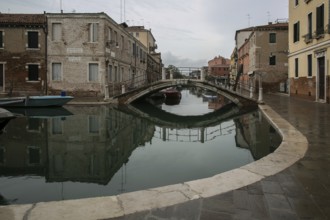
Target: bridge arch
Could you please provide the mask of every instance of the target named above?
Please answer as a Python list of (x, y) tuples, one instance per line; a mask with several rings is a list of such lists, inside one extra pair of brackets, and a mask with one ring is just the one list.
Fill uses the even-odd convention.
[(166, 88), (177, 86), (190, 87), (197, 87), (209, 90), (221, 95), (225, 97), (230, 100), (240, 108), (248, 104), (248, 105), (252, 104), (256, 104), (255, 100), (249, 99), (242, 96), (234, 92), (209, 82), (200, 80), (188, 79), (175, 79), (173, 80), (163, 80), (155, 82), (149, 85), (129, 92), (115, 97), (118, 103), (123, 104), (129, 104), (149, 94), (151, 94)]

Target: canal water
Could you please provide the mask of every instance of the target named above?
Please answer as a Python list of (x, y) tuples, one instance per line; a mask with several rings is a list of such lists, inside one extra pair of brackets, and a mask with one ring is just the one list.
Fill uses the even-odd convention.
[(180, 100), (167, 104), (156, 99), (153, 105), (146, 103), (124, 106), (65, 106), (65, 108), (43, 109), (8, 109), (20, 115), (20, 116), (10, 121), (0, 136), (0, 205), (30, 203), (106, 196), (178, 183), (207, 177), (236, 168), (261, 158), (275, 150), (282, 140), (258, 110), (241, 112), (223, 97), (203, 96), (204, 91), (195, 89), (184, 89)]

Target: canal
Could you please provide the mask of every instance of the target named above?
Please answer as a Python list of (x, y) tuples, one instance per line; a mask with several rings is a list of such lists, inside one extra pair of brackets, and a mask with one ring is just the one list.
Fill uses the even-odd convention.
[(191, 88), (181, 90), (181, 99), (170, 103), (163, 100), (154, 100), (153, 104), (143, 103), (127, 106), (65, 106), (65, 108), (43, 109), (10, 109), (21, 116), (9, 122), (0, 138), (0, 205), (30, 203), (106, 196), (178, 183), (207, 177), (239, 167), (261, 158), (275, 150), (281, 141), (280, 137), (258, 110), (240, 111), (223, 97), (209, 94), (202, 90)]

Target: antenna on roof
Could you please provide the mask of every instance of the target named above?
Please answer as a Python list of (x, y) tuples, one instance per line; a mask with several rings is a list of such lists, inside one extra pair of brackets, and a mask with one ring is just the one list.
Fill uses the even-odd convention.
[(268, 23), (270, 22), (270, 17), (271, 15), (269, 11), (267, 11)]
[(251, 17), (250, 14), (247, 14), (248, 20), (248, 27), (250, 27), (250, 21)]
[(126, 7), (125, 0), (120, 0), (120, 23), (125, 22), (126, 20)]
[(63, 13), (62, 4), (62, 0), (60, 0), (60, 12)]

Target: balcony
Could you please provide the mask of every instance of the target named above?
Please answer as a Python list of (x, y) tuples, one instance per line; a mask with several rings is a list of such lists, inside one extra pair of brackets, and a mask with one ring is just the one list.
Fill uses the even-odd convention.
[(321, 28), (316, 29), (315, 33), (314, 31), (314, 36), (312, 36), (316, 39), (319, 39), (324, 37), (325, 31), (323, 27)]
[(306, 44), (311, 43), (313, 41), (313, 37), (312, 33), (308, 33), (302, 36), (303, 37)]

